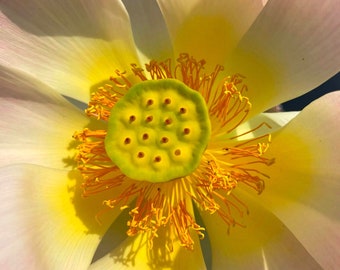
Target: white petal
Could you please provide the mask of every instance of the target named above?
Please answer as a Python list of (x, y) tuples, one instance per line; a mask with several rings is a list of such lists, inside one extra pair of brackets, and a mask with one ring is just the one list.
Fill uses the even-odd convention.
[(17, 0), (1, 2), (1, 8), (0, 21), (2, 25), (0, 35), (0, 63), (26, 72), (47, 84), (62, 94), (87, 102), (89, 98), (91, 88), (96, 88), (98, 84), (108, 80), (117, 68), (122, 71), (129, 69), (131, 63), (138, 63), (128, 16), (122, 3), (116, 0), (110, 1), (45, 1), (37, 0), (28, 2)]
[(240, 73), (247, 78), (243, 81), (248, 87), (247, 95), (253, 106), (251, 113), (256, 114), (283, 102), (303, 94), (313, 89), (328, 79), (339, 71), (340, 55), (340, 29), (339, 16), (340, 2), (336, 0), (327, 0), (321, 2), (317, 0), (292, 0), (286, 1), (274, 0), (268, 2), (252, 26), (243, 38), (227, 64), (226, 72), (231, 74)]
[(192, 0), (188, 1), (174, 0), (176, 1), (158, 0), (161, 9), (167, 24), (174, 47), (176, 57), (181, 53), (188, 53), (197, 59), (203, 59), (207, 60), (207, 64), (213, 67), (218, 64), (224, 64), (226, 58), (235, 47), (240, 39), (250, 26), (263, 7), (262, 1), (217, 1), (219, 0), (208, 1)]
[(152, 0), (137, 1), (133, 0), (122, 0), (125, 6), (129, 15), (135, 43), (139, 53), (143, 55), (142, 63), (148, 63), (149, 59), (164, 60), (173, 56), (172, 46), (167, 28), (162, 14), (156, 1)]
[(293, 119), (299, 112), (278, 112), (276, 113), (264, 113), (257, 115), (249, 120), (245, 122), (236, 128), (235, 133), (237, 134), (229, 134), (232, 136), (243, 134), (251, 130), (255, 130), (249, 134), (244, 135), (239, 137), (240, 140), (244, 140), (259, 137), (274, 132), (281, 128)]
[(228, 127), (223, 128), (214, 134), (213, 133), (213, 138), (209, 143), (208, 149), (221, 149), (221, 142), (225, 146), (228, 142), (232, 144), (238, 141), (243, 141), (268, 135), (273, 133), (281, 128), (294, 118), (299, 112), (277, 112), (275, 113), (264, 113), (257, 115), (249, 120), (243, 123), (233, 130), (228, 133)]
[(99, 224), (95, 219), (95, 215), (99, 212), (102, 206), (102, 198), (81, 198), (79, 186), (81, 180), (77, 174), (64, 171), (47, 169), (42, 167), (28, 165), (26, 166), (14, 166), (1, 168), (0, 195), (2, 199), (0, 210), (1, 217), (0, 222), (0, 264), (2, 269), (33, 269), (80, 269), (87, 269), (91, 261), (101, 237), (117, 214), (100, 217), (104, 225)]
[[(244, 228), (237, 226), (231, 228), (229, 235), (227, 232), (227, 225), (216, 213), (212, 215), (204, 213), (202, 214), (211, 243), (212, 253), (212, 269), (321, 269), (315, 261), (282, 222), (269, 212), (262, 207), (254, 200), (242, 192), (237, 192), (239, 198), (248, 208), (250, 212), (241, 222), (247, 227)], [(221, 206), (226, 211), (228, 211), (227, 207)], [(236, 216), (236, 220), (240, 221)]]
[(322, 97), (309, 105), (279, 133), (273, 137), (271, 146), (268, 151), (268, 155), (275, 157), (276, 161), (269, 169), (270, 181), (266, 181), (266, 189), (260, 197), (268, 208), (283, 221), (324, 269), (335, 269), (340, 263), (340, 213), (338, 209), (340, 202), (340, 157), (339, 153), (340, 145), (339, 135), (340, 131), (339, 119), (340, 107), (340, 90)]
[(8, 164), (28, 163), (63, 169), (72, 165), (75, 152), (75, 145), (72, 136), (75, 131), (81, 131), (89, 121), (81, 112), (69, 104), (59, 95), (41, 83), (23, 74), (9, 70), (1, 69), (0, 74), (1, 87), (0, 98), (1, 102), (0, 111), (2, 116), (0, 119), (0, 145), (1, 149), (0, 156), (0, 166), (4, 166)]

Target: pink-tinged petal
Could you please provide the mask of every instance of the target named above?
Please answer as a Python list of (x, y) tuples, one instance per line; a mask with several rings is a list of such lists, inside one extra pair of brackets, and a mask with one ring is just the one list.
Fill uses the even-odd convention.
[(89, 120), (77, 109), (72, 106), (62, 97), (38, 81), (28, 76), (16, 71), (12, 71), (8, 69), (0, 69), (0, 76), (1, 87), (0, 96), (0, 111), (1, 115), (0, 122), (0, 166), (4, 166), (9, 164), (28, 163), (62, 169), (74, 165), (75, 145), (72, 136), (75, 131), (80, 131), (88, 124)]
[(227, 63), (226, 72), (231, 74), (240, 73), (247, 78), (243, 81), (248, 87), (247, 95), (253, 105), (252, 114), (256, 114), (313, 89), (338, 72), (340, 60), (340, 23), (339, 16), (340, 2), (336, 0), (321, 1), (316, 0), (286, 1), (274, 0), (268, 2), (252, 26), (243, 38)]
[(277, 134), (273, 136), (271, 145), (267, 154), (275, 157), (276, 161), (269, 169), (270, 181), (266, 181), (266, 189), (260, 197), (268, 208), (281, 219), (324, 269), (336, 269), (340, 264), (340, 213), (338, 207), (340, 203), (340, 157), (339, 153), (340, 145), (339, 135), (340, 131), (339, 117), (340, 111), (340, 90), (324, 96), (310, 104), (302, 112)]
[[(262, 207), (253, 199), (243, 192), (236, 192), (240, 200), (246, 205), (249, 210), (249, 214), (241, 221), (245, 226), (244, 228), (239, 226), (231, 227), (229, 234), (227, 225), (216, 213), (211, 215), (205, 212), (202, 215), (210, 239), (212, 252), (212, 269), (321, 269), (318, 264), (283, 223), (271, 213)], [(227, 207), (221, 206), (226, 211), (228, 211)], [(240, 221), (240, 219), (235, 220)]]
[(101, 216), (102, 225), (97, 222), (95, 217), (102, 207), (102, 201), (105, 197), (104, 195), (83, 199), (80, 194), (80, 176), (75, 172), (56, 170), (30, 165), (5, 167), (1, 168), (0, 194), (2, 201), (0, 209), (0, 263), (1, 269), (25, 270), (46, 269), (87, 269), (91, 262), (93, 256), (101, 237), (120, 211), (113, 212), (108, 215)]
[(262, 1), (220, 1), (216, 0), (210, 1), (202, 1), (196, 0), (184, 1), (178, 0), (174, 1), (158, 0), (161, 9), (167, 24), (173, 44), (175, 55), (182, 53), (188, 53), (197, 59), (206, 59), (208, 65), (213, 66), (217, 64), (224, 64), (225, 60), (232, 50), (236, 47), (237, 43), (253, 22), (263, 7)]
[(17, 0), (1, 2), (0, 25), (0, 63), (23, 71), (37, 78), (63, 94), (84, 101), (88, 101), (91, 88), (96, 88), (98, 84), (109, 79), (116, 69), (123, 71), (129, 69), (131, 63), (138, 63), (129, 20), (127, 13), (121, 1), (114, 0), (110, 1), (45, 1), (37, 0), (28, 2)]

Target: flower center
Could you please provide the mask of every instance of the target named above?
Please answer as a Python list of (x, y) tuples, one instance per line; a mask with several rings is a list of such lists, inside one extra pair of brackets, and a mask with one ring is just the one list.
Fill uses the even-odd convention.
[[(109, 209), (128, 209), (131, 218), (127, 223), (127, 235), (132, 236), (142, 233), (147, 233), (147, 243), (154, 256), (173, 250), (175, 241), (179, 241), (180, 245), (192, 250), (194, 246), (193, 233), (202, 239), (204, 228), (196, 222), (191, 203), (194, 202), (199, 210), (217, 215), (226, 223), (226, 230), (235, 225), (243, 226), (243, 222), (239, 220), (249, 209), (233, 191), (240, 186), (247, 186), (260, 193), (264, 190), (265, 179), (269, 177), (260, 166), (270, 166), (276, 160), (265, 156), (270, 143), (270, 134), (265, 133), (258, 137), (246, 136), (263, 127), (272, 128), (265, 122), (249, 130), (238, 129), (239, 125), (245, 120), (251, 108), (251, 104), (246, 96), (247, 87), (243, 82), (244, 76), (240, 74), (222, 77), (223, 66), (217, 65), (211, 73), (206, 71), (204, 59), (199, 61), (187, 54), (180, 54), (175, 64), (169, 59), (160, 62), (153, 60), (146, 64), (144, 69), (135, 64), (131, 64), (131, 71), (117, 71), (110, 79), (112, 83), (101, 86), (92, 95), (86, 113), (89, 117), (102, 120), (104, 129), (90, 130), (90, 125), (79, 132), (75, 132), (73, 137), (80, 142), (76, 157), (78, 168), (84, 179), (82, 186), (84, 198), (112, 189), (112, 195), (105, 193), (108, 197), (102, 202), (107, 208), (98, 213), (97, 220)], [(153, 247), (153, 241), (157, 238), (165, 244)]]
[(190, 174), (197, 168), (210, 138), (210, 124), (208, 111), (203, 97), (198, 93), (177, 80), (171, 79), (165, 79), (154, 81), (145, 81), (135, 85), (120, 99), (111, 110), (105, 142), (105, 148), (108, 155), (115, 165), (127, 176), (135, 180), (154, 182), (164, 182)]

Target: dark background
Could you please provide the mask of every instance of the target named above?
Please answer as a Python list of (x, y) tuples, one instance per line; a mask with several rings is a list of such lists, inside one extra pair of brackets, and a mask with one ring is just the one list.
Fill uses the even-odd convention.
[(318, 87), (302, 96), (284, 103), (282, 105), (283, 110), (286, 111), (294, 111), (303, 109), (304, 107), (314, 100), (320, 97), (325, 94), (336, 90), (340, 90), (340, 71), (339, 73)]

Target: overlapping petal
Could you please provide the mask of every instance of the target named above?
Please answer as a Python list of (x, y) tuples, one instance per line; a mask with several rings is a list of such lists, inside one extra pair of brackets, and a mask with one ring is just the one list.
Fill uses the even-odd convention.
[(91, 88), (113, 76), (116, 69), (123, 71), (129, 68), (130, 64), (139, 62), (136, 51), (131, 31), (129, 18), (125, 9), (121, 2), (116, 0), (108, 1), (47, 1), (37, 0), (28, 2), (15, 0), (13, 1), (2, 1), (0, 5), (1, 11), (0, 22), (1, 26), (0, 35), (0, 44), (1, 64), (23, 71), (39, 79), (59, 92), (77, 99), (87, 102), (89, 98)]
[(336, 0), (329, 0), (321, 2), (316, 0), (288, 1), (273, 0), (268, 2), (249, 30), (242, 39), (235, 50), (225, 64), (227, 73), (240, 73), (246, 77), (245, 82), (248, 86), (247, 95), (253, 106), (251, 114), (256, 114), (292, 98), (296, 97), (316, 87), (338, 72), (340, 60), (340, 22), (338, 18), (338, 11), (340, 7), (340, 2)]
[(266, 191), (259, 197), (271, 211), (279, 217), (320, 264), (326, 269), (332, 269), (339, 265), (340, 213), (338, 209), (340, 188), (340, 158), (339, 151), (340, 147), (338, 121), (340, 110), (340, 92), (338, 91), (320, 98), (307, 107), (281, 131), (273, 137), (273, 141), (268, 154), (275, 155), (276, 161), (275, 166), (270, 167), (271, 180), (267, 182)]
[(212, 1), (197, 1), (199, 0), (182, 1), (178, 0), (174, 1), (158, 0), (161, 9), (167, 24), (176, 56), (182, 53), (189, 53), (198, 59), (205, 59), (210, 67), (219, 64), (223, 64), (230, 53), (236, 46), (238, 42), (253, 22), (263, 7), (263, 1), (220, 1), (216, 0)]
[[(292, 112), (265, 113), (259, 114), (244, 122), (232, 131), (228, 133), (226, 128), (222, 129), (219, 135), (215, 136), (214, 140), (209, 143), (212, 148), (219, 148), (221, 143), (224, 141), (225, 143), (228, 139), (237, 140), (245, 140), (262, 137), (262, 136), (270, 134), (280, 129), (281, 128), (293, 119), (294, 119), (299, 112), (290, 111)], [(216, 145), (215, 147), (212, 145)]]
[(101, 196), (85, 199), (80, 197), (79, 187), (80, 175), (72, 172), (57, 170), (31, 165), (1, 167), (0, 172), (1, 177), (0, 186), (0, 193), (2, 199), (0, 227), (0, 266), (4, 269), (87, 269), (91, 261), (101, 237), (119, 212), (100, 217), (104, 224), (101, 226), (94, 218), (101, 206)]
[(162, 14), (155, 0), (145, 0), (141, 1), (129, 0), (124, 0), (122, 1), (125, 6), (130, 18), (133, 36), (142, 64), (147, 63), (152, 59), (160, 61), (171, 58), (173, 54), (172, 47), (168, 31)]
[(0, 137), (1, 152), (0, 153), (0, 166), (16, 163), (27, 163), (40, 165), (53, 168), (66, 169), (70, 169), (74, 165), (75, 145), (72, 145), (72, 133), (78, 128), (80, 131), (89, 121), (80, 111), (71, 105), (61, 96), (42, 83), (20, 72), (2, 67), (0, 74), (1, 87), (0, 96), (1, 103), (0, 112), (1, 112), (0, 125), (1, 130)]
[[(216, 214), (211, 215), (204, 212), (202, 214), (211, 243), (212, 253), (212, 269), (321, 269), (318, 264), (299, 242), (284, 224), (271, 213), (256, 203), (256, 201), (249, 197), (243, 192), (234, 192), (234, 194), (239, 194), (239, 198), (244, 204), (248, 206), (249, 213), (240, 224), (244, 223), (245, 227), (243, 228), (237, 225), (231, 228), (229, 234), (225, 222)], [(236, 219), (239, 223), (241, 221)]]
[[(146, 238), (142, 235), (138, 235), (133, 238), (128, 238), (118, 247), (109, 254), (92, 264), (89, 269), (93, 270), (108, 269), (138, 269), (142, 270), (147, 269), (183, 269), (202, 270), (206, 269), (202, 254), (198, 244), (194, 251), (190, 251), (180, 246), (177, 241), (174, 245), (174, 251), (171, 253), (164, 249), (164, 243), (160, 237), (159, 246), (151, 250), (147, 247)], [(199, 240), (197, 236), (193, 236), (194, 242), (199, 243)]]
[[(153, 239), (153, 248), (151, 249), (147, 243), (148, 239), (146, 234), (141, 233), (134, 237), (129, 237), (107, 255), (93, 263), (89, 269), (93, 270), (110, 269), (138, 269), (142, 270), (147, 269), (173, 269), (204, 270), (206, 268), (202, 252), (199, 246), (199, 240), (197, 235), (193, 232), (191, 236), (195, 242), (195, 249), (192, 251), (185, 249), (178, 240), (174, 240), (173, 247), (172, 245), (173, 252), (169, 252), (169, 247), (164, 245), (165, 239), (169, 233), (168, 228), (163, 228), (158, 231), (158, 237)], [(191, 213), (193, 211), (191, 202), (188, 201), (188, 209)]]

